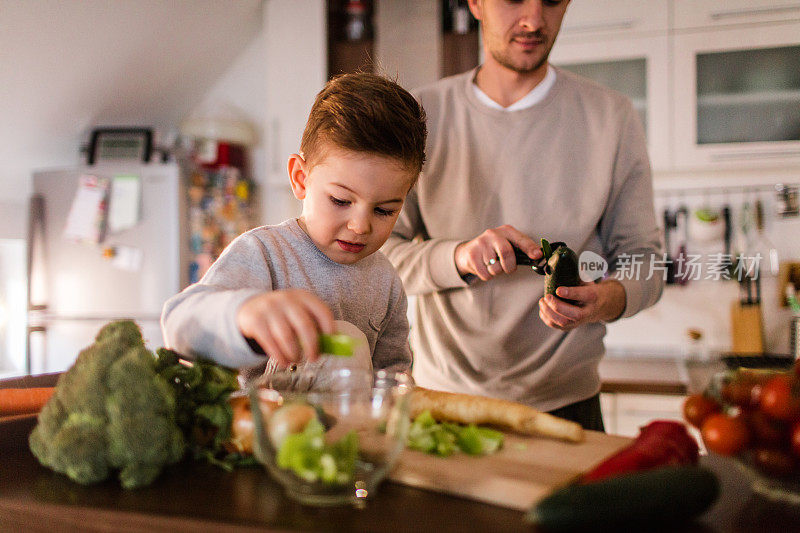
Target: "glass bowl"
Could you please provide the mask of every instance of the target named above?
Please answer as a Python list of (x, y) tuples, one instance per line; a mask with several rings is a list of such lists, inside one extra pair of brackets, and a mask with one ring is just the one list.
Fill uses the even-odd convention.
[(373, 374), (363, 369), (334, 368), (317, 377), (287, 371), (263, 376), (252, 383), (248, 390), (254, 422), (254, 455), (284, 488), (288, 496), (304, 504), (318, 506), (353, 504), (361, 506), (392, 468), (404, 446), (409, 426), (409, 399), (413, 381), (407, 374), (379, 371)]
[(760, 496), (772, 501), (785, 503), (797, 506), (800, 505), (800, 476), (782, 477), (777, 477), (769, 475), (755, 465), (749, 453), (743, 453), (733, 458), (735, 463), (738, 468), (749, 480), (752, 491)]
[[(800, 473), (796, 472), (787, 476), (780, 476), (774, 475), (759, 467), (754, 459), (754, 449), (748, 449), (730, 458), (747, 479), (753, 492), (760, 496), (773, 501), (796, 505), (800, 505)], [(742, 408), (729, 405), (722, 400), (722, 389), (733, 377), (736, 372), (743, 372), (758, 380), (763, 380), (784, 370), (780, 368), (751, 368), (741, 367), (715, 373), (708, 385), (705, 392), (723, 404), (723, 410), (730, 409), (736, 412), (742, 413)], [(788, 441), (782, 450), (788, 453)]]

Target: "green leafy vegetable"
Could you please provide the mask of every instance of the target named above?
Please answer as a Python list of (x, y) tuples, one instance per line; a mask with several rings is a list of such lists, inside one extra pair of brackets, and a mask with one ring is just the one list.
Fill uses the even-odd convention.
[(355, 468), (355, 463), (358, 452), (358, 435), (352, 430), (337, 441), (331, 444), (327, 444), (324, 437), (325, 429), (322, 423), (315, 417), (308, 422), (302, 432), (290, 434), (283, 441), (278, 449), (276, 461), (280, 468), (291, 470), (300, 478), (309, 482), (319, 482), (335, 485), (348, 483), (353, 479)]
[(172, 388), (176, 398), (175, 419), (185, 438), (188, 449), (195, 459), (203, 459), (229, 470), (236, 466), (241, 466), (253, 464), (249, 457), (245, 462), (240, 454), (227, 452), (223, 445), (230, 437), (230, 430), (233, 419), (233, 411), (228, 399), (231, 393), (239, 388), (235, 371), (202, 359), (191, 362), (181, 360), (179, 354), (166, 348), (160, 348), (157, 352), (157, 367), (159, 374)]
[(466, 426), (450, 423), (437, 423), (429, 411), (425, 410), (416, 417), (410, 427), (406, 444), (408, 448), (444, 457), (459, 451), (472, 455), (483, 455), (493, 453), (502, 447), (504, 437), (502, 433), (488, 428), (479, 427), (473, 424)]

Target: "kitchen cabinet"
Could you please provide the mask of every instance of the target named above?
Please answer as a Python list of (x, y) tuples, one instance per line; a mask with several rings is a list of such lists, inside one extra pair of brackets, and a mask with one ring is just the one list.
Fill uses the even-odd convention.
[(669, 8), (669, 0), (649, 0), (645, 2), (638, 0), (593, 0), (589, 2), (572, 2), (568, 8), (560, 32), (556, 48), (566, 41), (614, 37), (621, 37), (639, 34), (666, 32), (668, 26)]
[(669, 41), (666, 32), (648, 36), (627, 34), (619, 39), (605, 38), (598, 40), (563, 40), (554, 46), (550, 59), (553, 64), (594, 80), (628, 96), (631, 100), (644, 126), (652, 165), (656, 169), (665, 169), (671, 165), (671, 145), (669, 133), (670, 111), (669, 76)]
[[(347, 63), (346, 55), (355, 56), (368, 54), (375, 59), (369, 63), (359, 59), (350, 62), (350, 72), (360, 63), (367, 70), (375, 69), (391, 77), (396, 77), (398, 82), (410, 90), (434, 82), (442, 77), (463, 72), (478, 65), (479, 59), (480, 40), (476, 25), (466, 22), (466, 33), (451, 32), (452, 23), (444, 24), (443, 17), (450, 16), (447, 10), (451, 3), (426, 0), (410, 0), (402, 2), (375, 1), (372, 22), (375, 31), (372, 40), (367, 39), (362, 43), (337, 43), (335, 39), (329, 50), (331, 74), (338, 73), (333, 66)], [(341, 31), (332, 26), (329, 30), (333, 36)], [(330, 24), (342, 24), (341, 20), (333, 17)], [(330, 6), (334, 8), (337, 2), (331, 1)], [(351, 51), (361, 47), (361, 52)]]
[(601, 405), (606, 433), (634, 437), (639, 434), (639, 428), (656, 419), (682, 420), (682, 406), (685, 399), (684, 395), (621, 393), (601, 393)]
[(655, 171), (714, 170), (800, 164), (800, 1), (734, 0), (722, 3), (715, 0), (665, 0), (645, 3), (627, 0), (603, 0), (595, 2), (572, 3), (568, 9), (559, 39), (550, 57), (554, 64), (593, 79), (631, 97), (645, 127), (652, 164)]
[(800, 20), (800, 2), (785, 0), (726, 0), (722, 3), (718, 0), (672, 0), (672, 15), (674, 29), (704, 29), (724, 26), (771, 22), (780, 22), (792, 20)]
[(327, 4), (328, 66), (328, 77), (339, 74), (361, 70), (371, 72), (374, 68), (373, 60), (374, 54), (374, 39), (373, 27), (374, 13), (372, 1), (347, 2), (349, 0), (329, 0)]
[(675, 166), (680, 169), (687, 168), (759, 166), (767, 164), (800, 163), (800, 22), (746, 28), (732, 27), (696, 32), (675, 34), (673, 38), (674, 72), (672, 83), (674, 112)]

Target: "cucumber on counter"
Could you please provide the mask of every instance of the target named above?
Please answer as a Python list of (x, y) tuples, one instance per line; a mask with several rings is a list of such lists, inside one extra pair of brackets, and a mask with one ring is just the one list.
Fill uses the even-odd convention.
[(526, 520), (545, 531), (559, 532), (597, 530), (631, 531), (655, 529), (688, 521), (700, 515), (712, 505), (719, 495), (719, 484), (715, 475), (707, 469), (695, 466), (679, 466), (662, 468), (629, 474), (590, 483), (570, 485), (556, 491), (542, 500), (527, 513)]

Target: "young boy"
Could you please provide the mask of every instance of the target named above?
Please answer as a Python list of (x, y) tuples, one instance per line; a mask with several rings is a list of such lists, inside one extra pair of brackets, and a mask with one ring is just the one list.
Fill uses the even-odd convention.
[(366, 338), (373, 368), (408, 370), (411, 360), (407, 339), (406, 297), (398, 275), (382, 253), (376, 253), (389, 236), (408, 193), (420, 173), (424, 158), (426, 131), (424, 110), (411, 95), (394, 82), (374, 74), (347, 74), (329, 81), (314, 101), (302, 138), (301, 151), (288, 157), (288, 172), (293, 193), (303, 204), (301, 217), (277, 225), (257, 228), (240, 235), (226, 249), (199, 282), (166, 301), (161, 317), (165, 344), (183, 354), (207, 357), (229, 367), (262, 367), (269, 357), (268, 370), (318, 358), (318, 334), (335, 332), (334, 320), (350, 322)]

